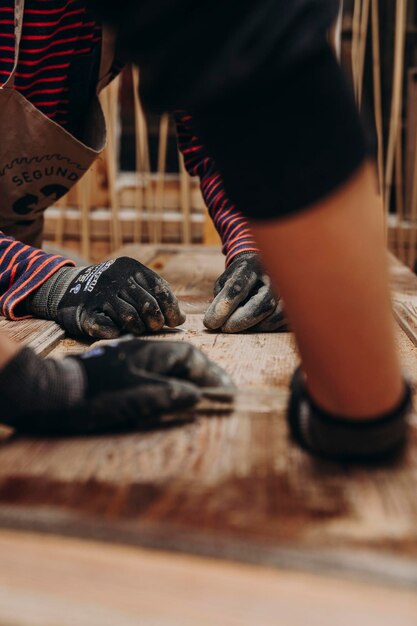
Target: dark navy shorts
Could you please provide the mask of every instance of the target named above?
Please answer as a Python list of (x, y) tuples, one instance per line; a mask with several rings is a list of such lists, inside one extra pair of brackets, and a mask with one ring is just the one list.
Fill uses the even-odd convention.
[(156, 111), (184, 109), (191, 113), (198, 133), (222, 175), (227, 193), (241, 211), (252, 219), (273, 219), (293, 214), (319, 201), (345, 182), (360, 167), (367, 155), (366, 141), (352, 95), (327, 41), (327, 32), (338, 14), (339, 0), (186, 0), (124, 0), (123, 9), (113, 0), (88, 0), (93, 8), (117, 29), (120, 48), (128, 59), (137, 63), (141, 70), (141, 94), (146, 105)]

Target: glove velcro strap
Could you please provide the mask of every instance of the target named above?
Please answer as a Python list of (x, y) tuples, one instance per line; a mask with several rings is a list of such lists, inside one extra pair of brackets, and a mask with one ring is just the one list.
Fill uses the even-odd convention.
[(287, 416), (292, 437), (303, 448), (317, 455), (338, 460), (364, 460), (381, 459), (399, 451), (407, 440), (408, 426), (408, 419), (412, 413), (412, 389), (406, 380), (404, 394), (400, 402), (394, 410), (373, 419), (350, 419), (331, 414), (317, 406), (309, 395), (305, 383), (303, 373), (299, 367), (294, 374), (291, 385), (291, 394)]

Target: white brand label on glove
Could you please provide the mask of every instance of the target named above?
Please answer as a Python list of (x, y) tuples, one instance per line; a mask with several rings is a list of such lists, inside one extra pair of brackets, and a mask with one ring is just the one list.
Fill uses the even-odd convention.
[(115, 259), (106, 262), (93, 267), (87, 272), (79, 276), (74, 287), (71, 288), (70, 293), (77, 294), (83, 286), (83, 291), (93, 292), (101, 275), (107, 270), (108, 270), (115, 261)]

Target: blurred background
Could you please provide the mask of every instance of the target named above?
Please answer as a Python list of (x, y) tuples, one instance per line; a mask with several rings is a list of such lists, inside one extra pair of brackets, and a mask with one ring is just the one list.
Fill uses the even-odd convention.
[[(46, 239), (48, 243), (72, 249), (88, 260), (99, 260), (124, 244), (133, 242), (214, 244), (219, 241), (200, 195), (198, 179), (191, 179), (185, 171), (182, 159), (177, 150), (174, 121), (168, 116), (145, 115), (137, 95), (139, 76), (137, 69), (127, 66), (116, 81), (102, 94), (102, 102), (109, 128), (109, 144), (104, 155), (71, 193), (46, 213)], [(353, 86), (357, 103), (368, 125), (377, 157), (380, 192), (384, 202), (389, 247), (413, 269), (417, 258), (417, 0), (345, 0), (340, 34), (334, 34), (340, 45), (341, 61)]]

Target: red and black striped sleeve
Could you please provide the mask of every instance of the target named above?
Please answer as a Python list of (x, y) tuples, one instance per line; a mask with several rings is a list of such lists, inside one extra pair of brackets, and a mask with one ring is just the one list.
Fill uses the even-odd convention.
[[(98, 66), (100, 55), (101, 27), (84, 5), (84, 0), (26, 0), (25, 4), (22, 35), (14, 87), (43, 114), (71, 132), (76, 132), (81, 117), (85, 112), (86, 100), (94, 93), (95, 85), (90, 73)], [(0, 5), (0, 83), (5, 83), (13, 68), (15, 51), (14, 14), (14, 0), (1, 0)]]
[(64, 258), (57, 255), (48, 254), (42, 250), (28, 246), (0, 232), (0, 314), (12, 320), (24, 319), (31, 316), (26, 313), (24, 302), (28, 295), (37, 289), (61, 267), (75, 265), (73, 261)]
[[(76, 92), (71, 103), (71, 66), (79, 59), (87, 58), (92, 65), (101, 40), (101, 27), (86, 9), (82, 0), (26, 0), (21, 45), (15, 83), (15, 88), (45, 115), (73, 133), (78, 122), (85, 114), (81, 99), (82, 94), (79, 79), (75, 86)], [(28, 317), (25, 307), (26, 298), (62, 267), (75, 264), (71, 261), (26, 245), (0, 232), (0, 314), (12, 320), (22, 319)], [(0, 4), (0, 84), (7, 80), (13, 68), (15, 49), (14, 22), (14, 0), (3, 0)], [(84, 82), (88, 84), (89, 72), (85, 71)]]
[(227, 266), (239, 253), (252, 251), (259, 252), (247, 221), (226, 195), (221, 176), (218, 171), (214, 162), (194, 131), (192, 116), (182, 111), (175, 114), (179, 147), (183, 155), (186, 168), (191, 176), (199, 176), (202, 194), (210, 215), (221, 238)]

